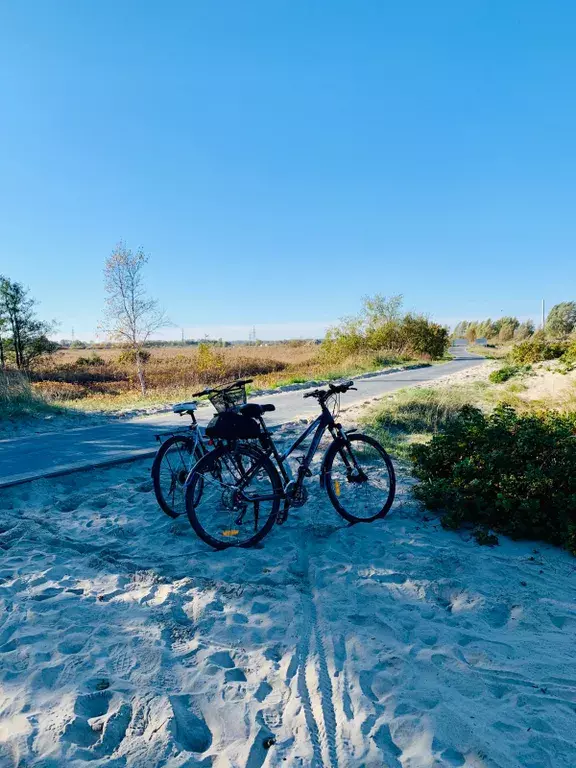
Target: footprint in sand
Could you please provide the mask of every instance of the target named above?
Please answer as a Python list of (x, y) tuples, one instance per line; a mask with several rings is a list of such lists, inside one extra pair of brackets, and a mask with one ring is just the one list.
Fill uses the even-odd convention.
[(246, 682), (246, 675), (240, 668), (235, 668), (226, 670), (224, 679), (226, 684), (227, 683), (242, 682)]
[(216, 666), (226, 669), (231, 669), (235, 667), (234, 661), (232, 659), (229, 653), (225, 651), (219, 651), (210, 655), (207, 659), (207, 661)]
[(268, 695), (272, 692), (272, 686), (268, 683), (266, 681), (262, 681), (256, 691), (255, 695), (256, 701), (263, 702)]
[(384, 760), (383, 764), (390, 768), (403, 768), (399, 758), (402, 752), (393, 741), (391, 735), (389, 726), (384, 723), (373, 736), (374, 741), (382, 753)]
[(198, 753), (205, 752), (210, 746), (212, 742), (212, 734), (196, 704), (194, 697), (187, 695), (175, 695), (169, 697), (173, 713), (170, 723), (169, 728), (178, 747), (183, 750)]
[(82, 717), (91, 718), (101, 716), (107, 713), (110, 701), (112, 697), (112, 693), (107, 690), (104, 690), (78, 696), (74, 706), (74, 713)]
[(62, 642), (57, 646), (57, 650), (64, 655), (76, 654), (80, 652), (87, 642), (88, 636), (81, 634), (76, 635), (70, 635)]

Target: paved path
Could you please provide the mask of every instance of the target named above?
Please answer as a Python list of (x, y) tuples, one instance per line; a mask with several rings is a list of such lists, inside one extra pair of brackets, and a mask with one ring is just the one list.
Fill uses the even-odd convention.
[[(185, 425), (188, 421), (170, 412), (93, 426), (0, 441), (0, 488), (31, 480), (153, 455), (158, 448), (154, 437), (158, 432)], [(349, 406), (419, 383), (427, 382), (481, 363), (485, 359), (468, 353), (464, 347), (451, 349), (456, 359), (446, 364), (391, 373), (383, 373), (357, 381), (358, 391), (347, 393), (342, 399), (342, 405)], [(267, 423), (273, 425), (313, 415), (319, 409), (314, 399), (303, 400), (304, 389), (254, 398), (256, 402), (273, 402), (277, 410), (267, 418)], [(198, 422), (207, 423), (214, 411), (209, 407), (199, 410)]]

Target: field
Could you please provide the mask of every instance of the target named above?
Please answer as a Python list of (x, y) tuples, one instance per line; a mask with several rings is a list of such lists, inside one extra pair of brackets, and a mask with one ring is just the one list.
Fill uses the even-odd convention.
[(371, 354), (354, 355), (337, 364), (326, 361), (318, 344), (311, 342), (286, 342), (288, 343), (252, 346), (244, 345), (221, 347), (204, 344), (191, 347), (151, 347), (146, 350), (151, 356), (146, 363), (147, 394), (143, 397), (138, 389), (135, 365), (119, 347), (82, 350), (61, 349), (35, 369), (32, 376), (32, 385), (35, 393), (49, 402), (61, 403), (76, 409), (113, 411), (131, 407), (142, 407), (159, 405), (190, 397), (199, 389), (240, 378), (254, 378), (253, 388), (274, 388), (285, 384), (300, 383), (315, 379), (333, 379), (411, 361), (408, 357), (399, 355)]

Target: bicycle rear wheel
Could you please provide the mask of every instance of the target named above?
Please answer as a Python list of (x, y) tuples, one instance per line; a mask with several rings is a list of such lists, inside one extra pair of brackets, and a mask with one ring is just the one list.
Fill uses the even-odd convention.
[[(222, 446), (204, 457), (195, 467), (186, 490), (186, 509), (190, 523), (197, 535), (213, 548), (219, 550), (231, 547), (250, 547), (262, 540), (271, 529), (276, 520), (282, 495), (282, 486), (278, 472), (267, 455), (257, 448), (243, 443), (232, 447)], [(199, 484), (203, 490), (199, 496), (197, 490)]]
[(195, 437), (186, 435), (173, 435), (162, 443), (154, 459), (151, 471), (154, 491), (159, 505), (165, 514), (172, 518), (176, 518), (186, 513), (185, 494), (185, 482), (192, 468), (201, 457), (202, 453), (197, 444)]
[(366, 435), (355, 433), (347, 436), (347, 442), (334, 442), (328, 450), (324, 464), (324, 483), (331, 502), (336, 510), (343, 518), (352, 523), (363, 522), (371, 522), (386, 515), (394, 500), (396, 485), (394, 469), (390, 458), (382, 446), (374, 439)]

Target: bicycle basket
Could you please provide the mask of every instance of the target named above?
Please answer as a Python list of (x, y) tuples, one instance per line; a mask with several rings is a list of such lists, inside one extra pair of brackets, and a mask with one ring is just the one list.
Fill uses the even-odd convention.
[(230, 410), (246, 403), (246, 389), (244, 384), (238, 386), (234, 386), (211, 393), (208, 397), (211, 403), (218, 413)]

